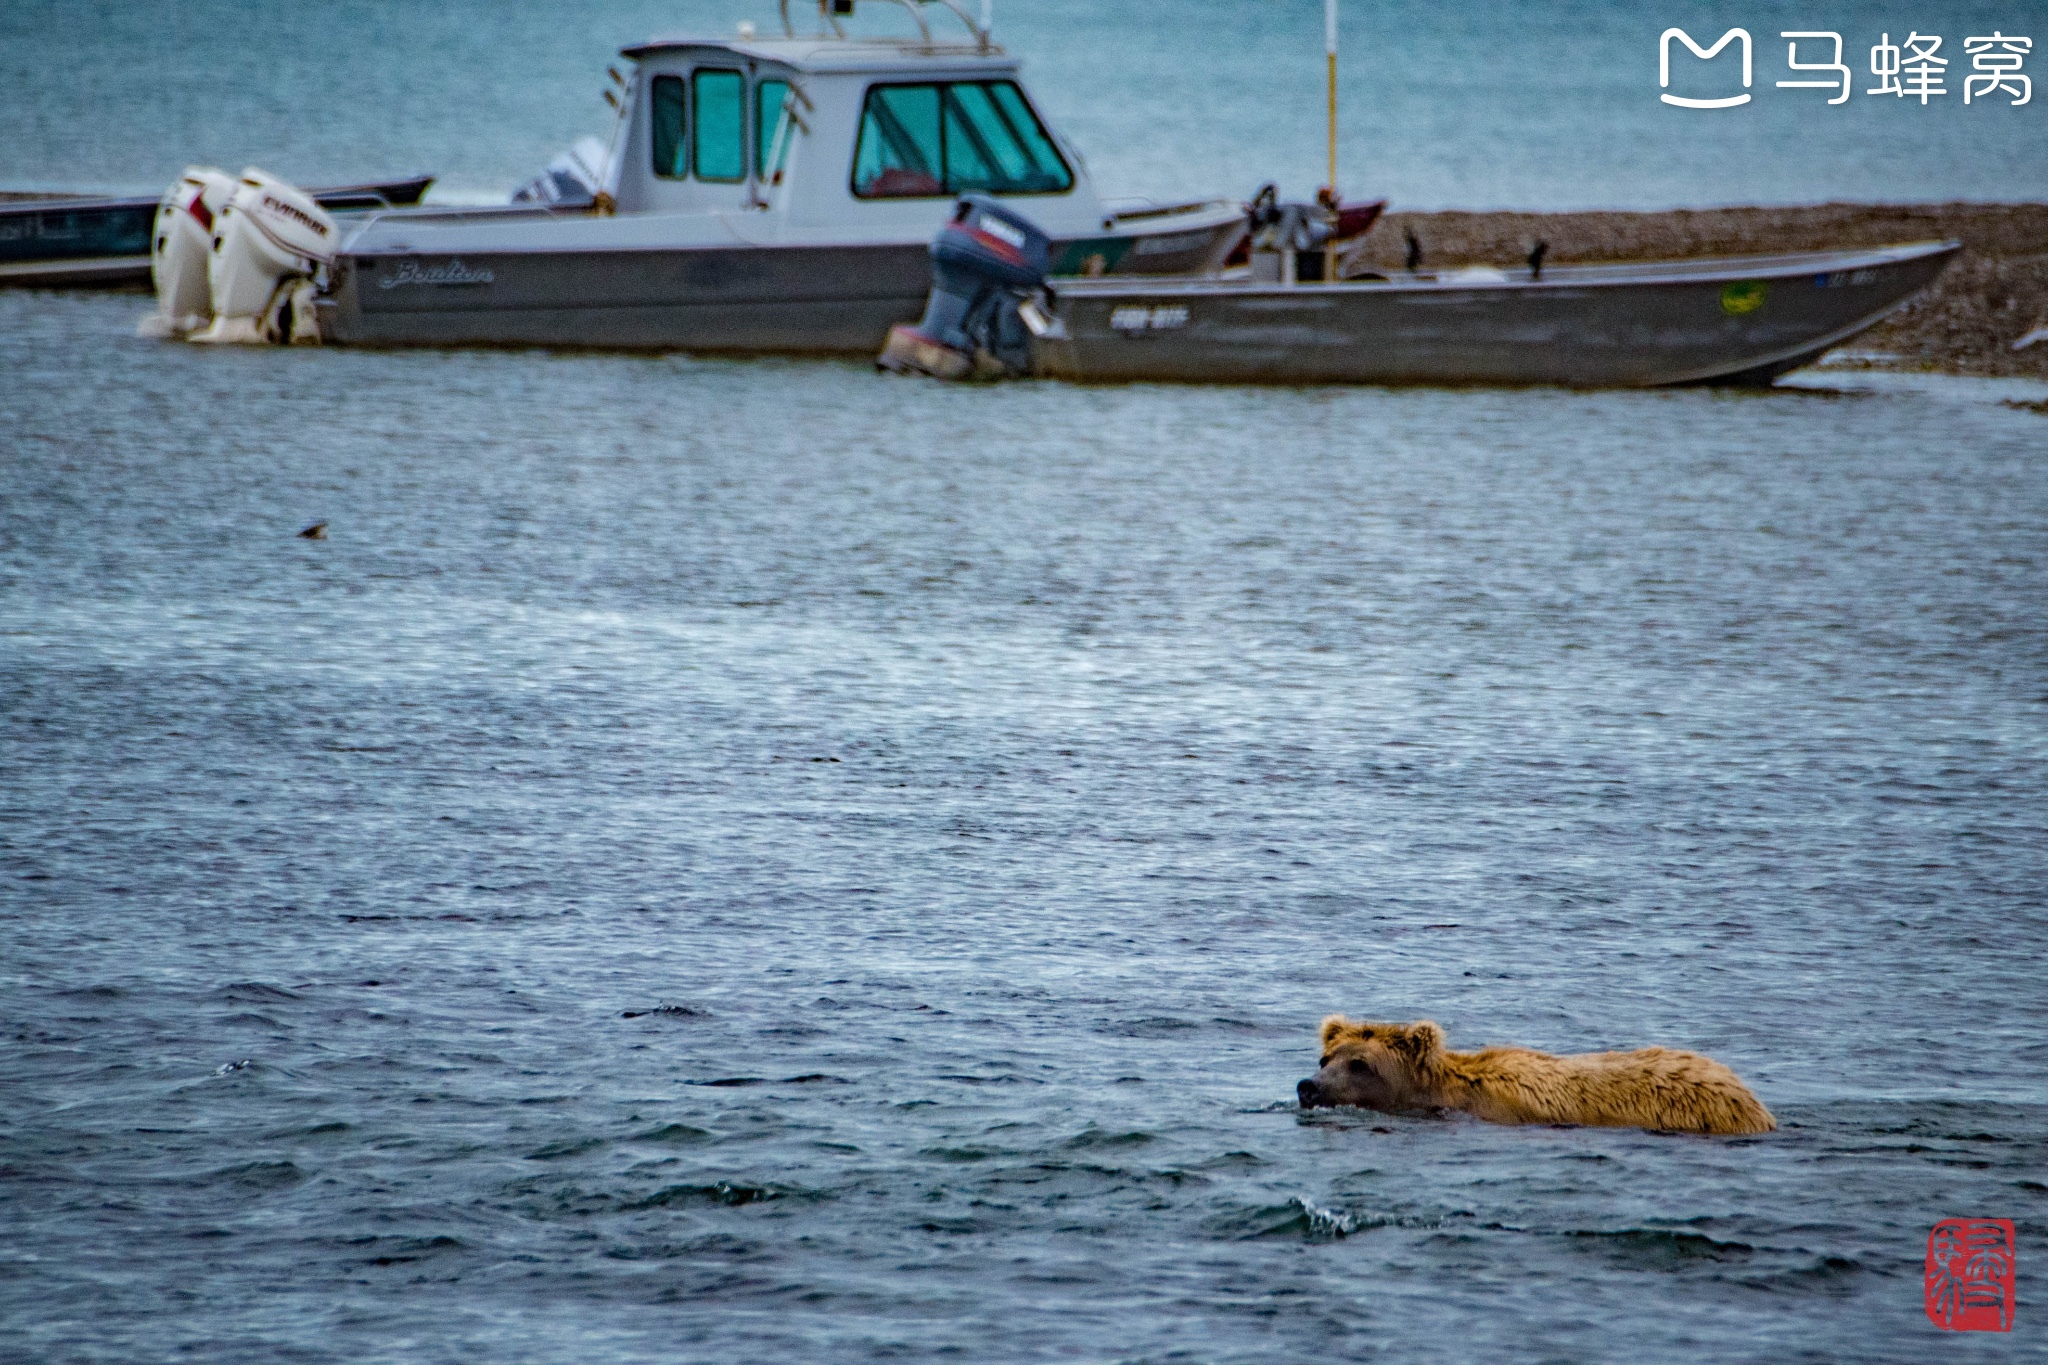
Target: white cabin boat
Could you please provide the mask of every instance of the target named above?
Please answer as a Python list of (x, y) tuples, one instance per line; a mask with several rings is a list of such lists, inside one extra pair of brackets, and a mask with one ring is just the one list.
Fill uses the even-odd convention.
[(1244, 206), (1228, 199), (1116, 210), (1098, 196), (1080, 154), (1046, 122), (1029, 97), (1019, 63), (951, 0), (938, 0), (965, 29), (964, 42), (933, 37), (924, 0), (903, 0), (920, 32), (907, 38), (846, 37), (839, 23), (851, 0), (819, 0), (817, 34), (795, 35), (784, 3), (782, 36), (664, 36), (626, 48), (620, 116), (590, 203), (376, 213), (346, 237), (326, 271), (315, 306), (323, 340), (376, 345), (490, 344), (874, 353), (891, 326), (918, 318), (932, 279), (927, 245), (962, 191), (1013, 201), (1053, 236), (1053, 275), (1213, 274), (1245, 236)]

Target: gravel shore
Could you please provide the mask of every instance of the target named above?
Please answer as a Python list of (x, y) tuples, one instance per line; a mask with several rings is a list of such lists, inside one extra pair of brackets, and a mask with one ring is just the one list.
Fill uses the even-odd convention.
[(1800, 207), (1742, 207), (1654, 212), (1470, 212), (1388, 213), (1356, 249), (1347, 268), (1397, 272), (1404, 264), (1406, 231), (1420, 239), (1428, 266), (1519, 264), (1537, 240), (1549, 242), (1548, 263), (1563, 264), (1834, 249), (1941, 239), (1959, 239), (1966, 249), (1930, 290), (1836, 355), (1842, 361), (1878, 367), (2048, 379), (2048, 338), (2015, 352), (2013, 343), (2035, 329), (2048, 328), (2048, 204), (1955, 204), (1921, 205), (1830, 204)]

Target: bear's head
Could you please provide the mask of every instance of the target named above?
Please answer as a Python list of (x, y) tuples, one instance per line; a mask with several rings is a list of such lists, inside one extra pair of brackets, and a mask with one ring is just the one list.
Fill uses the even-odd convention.
[(1319, 1073), (1298, 1083), (1297, 1092), (1301, 1107), (1355, 1106), (1390, 1112), (1428, 1108), (1437, 1105), (1435, 1078), (1445, 1039), (1440, 1026), (1428, 1020), (1409, 1024), (1362, 1022), (1335, 1015), (1325, 1018), (1321, 1027), (1322, 1054)]

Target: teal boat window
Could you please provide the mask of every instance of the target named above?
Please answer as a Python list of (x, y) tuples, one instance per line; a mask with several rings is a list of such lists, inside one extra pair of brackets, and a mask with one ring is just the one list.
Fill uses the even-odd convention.
[(948, 192), (975, 190), (1010, 194), (1055, 193), (1071, 188), (1071, 176), (1015, 87), (1006, 83), (959, 83), (947, 87), (945, 134), (946, 178)]
[(746, 176), (744, 148), (744, 82), (740, 71), (701, 69), (693, 73), (694, 117), (692, 129), (692, 162), (696, 179), (707, 181), (742, 181)]
[(941, 87), (934, 85), (899, 85), (872, 87), (867, 96), (854, 161), (853, 182), (855, 195), (866, 198), (928, 197), (944, 195), (941, 120)]
[(1001, 194), (1062, 193), (1072, 188), (1073, 175), (1018, 87), (1010, 81), (872, 87), (869, 91), (856, 150), (853, 181), (854, 194), (862, 198), (933, 197), (975, 190)]
[(682, 177), (686, 171), (684, 160), (685, 92), (683, 79), (673, 76), (656, 76), (652, 82), (650, 124), (653, 174), (666, 178)]
[(1013, 139), (1021, 167), (1017, 174), (1018, 182), (1034, 184), (1040, 188), (1010, 191), (1021, 193), (1064, 193), (1072, 188), (1073, 176), (1045, 128), (1017, 86), (1010, 81), (985, 83), (974, 88), (986, 93), (1006, 135)]
[(784, 106), (790, 87), (787, 81), (768, 79), (757, 82), (755, 104), (756, 168), (758, 177), (769, 184), (779, 183), (783, 162), (786, 158), (790, 131)]

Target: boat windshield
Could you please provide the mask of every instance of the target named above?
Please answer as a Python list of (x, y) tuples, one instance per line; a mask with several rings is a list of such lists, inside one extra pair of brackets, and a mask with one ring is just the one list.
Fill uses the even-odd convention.
[(1008, 81), (877, 85), (869, 88), (853, 167), (853, 192), (860, 198), (905, 198), (949, 196), (967, 191), (1013, 194), (1063, 193), (1072, 188), (1073, 175), (1016, 84)]

